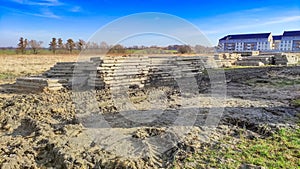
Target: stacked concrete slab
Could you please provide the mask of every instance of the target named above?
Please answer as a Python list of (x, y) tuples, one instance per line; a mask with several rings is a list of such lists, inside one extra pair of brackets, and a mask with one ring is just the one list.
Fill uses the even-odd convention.
[(21, 92), (21, 91), (28, 92), (38, 92), (43, 90), (47, 88), (47, 89), (52, 90), (57, 90), (74, 85), (74, 86), (79, 85), (86, 86), (87, 84), (86, 83), (88, 79), (90, 72), (96, 70), (96, 67), (93, 62), (58, 62), (46, 72), (41, 76), (37, 77), (27, 77), (17, 78), (16, 81), (11, 90)]
[(272, 62), (274, 55), (260, 55), (258, 56), (254, 56), (242, 57), (240, 61), (239, 59), (236, 63), (236, 65), (245, 66), (259, 66), (268, 65), (272, 64)]
[(23, 78), (18, 78), (16, 79), (16, 83), (12, 86), (11, 90), (21, 92), (39, 92), (44, 90), (45, 89), (54, 90), (58, 90), (64, 87), (65, 84), (67, 84), (67, 80), (63, 79), (48, 78), (40, 77), (21, 77)]
[(68, 80), (72, 78), (73, 74), (73, 72), (76, 62), (59, 62), (57, 63), (42, 75), (48, 78), (53, 78), (66, 79)]
[(92, 62), (88, 61), (90, 62), (78, 62), (74, 65), (72, 78), (69, 81), (69, 87), (76, 88), (84, 88), (88, 87), (88, 83), (89, 77), (91, 73), (97, 71), (97, 67), (98, 65), (96, 63)]
[[(40, 77), (19, 78), (16, 82), (16, 88), (32, 90), (34, 89), (43, 90), (44, 88), (55, 89), (59, 89), (63, 87), (72, 87), (72, 89), (82, 89), (86, 87), (90, 87), (100, 89), (119, 89), (138, 88), (142, 88), (147, 85), (150, 86), (174, 86), (179, 85), (178, 83), (180, 79), (193, 78), (197, 78), (204, 68), (203, 64), (209, 63), (209, 59), (190, 56), (189, 57), (159, 56), (151, 56), (151, 57), (140, 55), (129, 55), (125, 56), (108, 56), (100, 58), (100, 57), (91, 58), (89, 62), (60, 62), (52, 67)], [(183, 80), (182, 84), (186, 84)]]
[(235, 53), (218, 53), (220, 54), (215, 54), (214, 57), (215, 62), (217, 63), (218, 67), (230, 67), (235, 64), (238, 59), (241, 58), (241, 54)]
[(200, 74), (203, 69), (203, 61), (198, 57), (177, 57), (179, 56), (174, 57), (164, 56), (165, 57), (160, 56), (154, 57), (156, 56), (151, 56), (150, 58), (149, 56), (150, 63), (148, 67), (149, 67), (148, 81), (148, 85), (153, 86), (169, 86), (180, 85), (178, 79), (185, 78), (194, 78), (199, 74)]
[(95, 71), (90, 73), (88, 83), (89, 86), (97, 88), (120, 89), (125, 88), (127, 89), (131, 87), (139, 87), (139, 88), (143, 87), (147, 80), (148, 68), (149, 61), (147, 56), (137, 55), (130, 55), (128, 56), (108, 56), (100, 59), (92, 58), (91, 60), (98, 65)]
[(12, 87), (11, 90), (15, 92), (38, 92), (42, 91), (47, 88), (47, 89), (52, 90), (58, 90), (63, 88), (67, 86), (69, 81), (68, 80), (72, 77), (72, 73), (75, 62), (60, 62), (58, 63), (52, 67), (41, 76), (33, 77), (25, 77), (17, 78), (15, 83)]
[(50, 70), (44, 73), (44, 76), (48, 78), (52, 78), (63, 79), (67, 80), (68, 82), (65, 87), (75, 86), (78, 85), (83, 86), (87, 86), (87, 82), (90, 72), (95, 71), (97, 66), (94, 62), (89, 62), (85, 61), (87, 62), (58, 62), (57, 64), (50, 68)]
[(48, 71), (44, 73), (44, 76), (50, 78), (55, 78), (71, 80), (74, 76), (79, 77), (87, 77), (91, 71), (97, 70), (96, 69), (96, 65), (92, 62), (58, 62), (57, 64), (52, 67)]

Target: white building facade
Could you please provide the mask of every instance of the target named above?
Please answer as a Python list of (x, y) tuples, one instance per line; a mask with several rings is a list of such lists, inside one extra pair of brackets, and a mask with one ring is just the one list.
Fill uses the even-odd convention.
[(271, 33), (246, 34), (230, 35), (228, 35), (220, 39), (218, 47), (220, 52), (238, 52), (261, 51), (270, 51), (293, 52), (300, 52), (300, 31), (284, 31), (283, 35), (280, 35), (272, 36)]
[(290, 50), (290, 52), (294, 51), (295, 52), (299, 52), (300, 50), (300, 31), (284, 31), (283, 35), (282, 36), (279, 48), (280, 51), (285, 51), (289, 52)]
[(220, 51), (225, 52), (239, 52), (260, 51), (269, 51), (273, 49), (273, 38), (271, 34), (272, 33), (260, 33), (258, 34), (246, 34), (232, 35), (228, 35), (224, 37), (219, 40), (219, 44), (218, 46)]

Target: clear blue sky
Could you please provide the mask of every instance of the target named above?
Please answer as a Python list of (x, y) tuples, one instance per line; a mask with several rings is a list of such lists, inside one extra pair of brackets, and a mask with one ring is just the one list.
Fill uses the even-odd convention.
[(135, 13), (146, 12), (160, 12), (175, 15), (184, 19), (195, 25), (206, 35), (213, 45), (217, 45), (218, 39), (228, 34), (232, 34), (258, 32), (271, 32), (274, 34), (281, 34), (285, 30), (300, 30), (300, 0), (253, 0), (249, 1), (235, 0), (228, 0), (224, 1), (218, 0), (203, 1), (189, 0), (182, 1), (170, 0), (150, 0), (146, 1), (138, 0), (123, 1), (111, 0), (91, 0), (87, 1), (71, 0), (0, 0), (0, 47), (15, 46), (21, 36), (28, 39), (44, 40), (44, 46), (48, 46), (52, 37), (67, 39), (68, 38), (88, 40), (91, 35), (103, 26), (121, 17)]

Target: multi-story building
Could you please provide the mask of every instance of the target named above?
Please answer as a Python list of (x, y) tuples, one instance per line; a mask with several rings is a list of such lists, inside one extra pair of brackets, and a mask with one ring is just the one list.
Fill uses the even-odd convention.
[(300, 52), (300, 31), (284, 31), (283, 35), (280, 35), (272, 36), (271, 33), (246, 34), (230, 35), (228, 35), (224, 37), (219, 40), (219, 51), (224, 52), (245, 52), (257, 50), (258, 51), (269, 51), (273, 50), (273, 51), (296, 52)]
[(268, 51), (273, 49), (273, 38), (271, 34), (272, 33), (258, 33), (256, 34), (244, 34), (232, 35), (228, 35), (224, 37), (219, 40), (219, 47), (220, 51), (225, 52), (237, 52), (241, 51), (241, 52), (258, 50), (259, 51)]
[(281, 41), (282, 37), (282, 35), (277, 35), (273, 36), (273, 50), (278, 51), (280, 50)]
[(300, 51), (300, 31), (284, 31), (283, 35), (282, 36), (279, 48), (280, 51)]

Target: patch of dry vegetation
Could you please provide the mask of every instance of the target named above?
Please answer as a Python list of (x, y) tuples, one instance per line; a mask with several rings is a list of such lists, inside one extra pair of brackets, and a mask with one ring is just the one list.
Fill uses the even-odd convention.
[(6, 83), (10, 83), (14, 81), (16, 77), (33, 75), (37, 75), (43, 73), (56, 63), (59, 62), (66, 62), (75, 61), (78, 59), (78, 55), (0, 55), (0, 84)]

